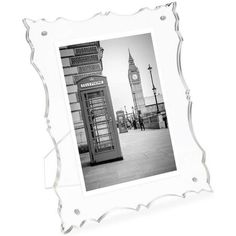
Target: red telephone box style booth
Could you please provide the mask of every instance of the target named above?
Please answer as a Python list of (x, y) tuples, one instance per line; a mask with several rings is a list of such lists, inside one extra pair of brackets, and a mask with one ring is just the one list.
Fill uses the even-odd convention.
[(123, 110), (119, 110), (121, 111), (117, 111), (116, 114), (118, 124), (119, 132), (122, 133), (128, 132), (126, 121), (125, 115)]
[(82, 79), (77, 82), (79, 99), (80, 99), (81, 110), (85, 128), (88, 145), (90, 156), (90, 161), (91, 165), (99, 164), (112, 161), (119, 160), (123, 160), (120, 145), (112, 103), (108, 85), (106, 77), (102, 76), (90, 76)]

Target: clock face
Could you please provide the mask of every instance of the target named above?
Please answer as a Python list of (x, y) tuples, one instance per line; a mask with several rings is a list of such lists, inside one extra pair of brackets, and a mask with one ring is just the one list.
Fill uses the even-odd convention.
[(137, 80), (138, 79), (138, 75), (137, 74), (133, 74), (132, 77), (133, 80)]

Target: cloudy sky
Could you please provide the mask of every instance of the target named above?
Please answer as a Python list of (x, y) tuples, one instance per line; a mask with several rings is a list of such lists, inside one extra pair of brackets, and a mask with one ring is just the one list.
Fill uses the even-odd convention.
[(131, 91), (128, 78), (128, 67), (129, 65), (128, 60), (129, 56), (128, 49), (129, 49), (136, 65), (139, 69), (141, 77), (142, 85), (143, 89), (144, 97), (153, 96), (152, 86), (149, 72), (147, 69), (149, 63), (152, 67), (153, 79), (158, 92), (161, 93), (157, 67), (153, 47), (152, 41), (151, 34), (142, 34), (131, 36), (119, 38), (105, 40), (101, 40), (100, 43), (101, 47), (104, 49), (103, 56), (103, 75), (107, 77), (112, 99), (114, 110), (114, 112), (121, 109), (124, 110), (124, 105), (126, 105), (127, 111), (132, 112), (131, 107), (134, 106), (133, 103)]

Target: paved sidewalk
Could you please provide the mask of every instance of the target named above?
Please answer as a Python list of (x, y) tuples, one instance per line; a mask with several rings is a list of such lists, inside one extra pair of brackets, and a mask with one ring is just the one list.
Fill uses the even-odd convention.
[(89, 153), (81, 154), (81, 159), (83, 167), (83, 172), (87, 191), (116, 184), (138, 179), (176, 170), (176, 166), (168, 129), (146, 129), (145, 131), (137, 130), (131, 130), (127, 133), (119, 134), (122, 152), (124, 160), (95, 166), (89, 166)]

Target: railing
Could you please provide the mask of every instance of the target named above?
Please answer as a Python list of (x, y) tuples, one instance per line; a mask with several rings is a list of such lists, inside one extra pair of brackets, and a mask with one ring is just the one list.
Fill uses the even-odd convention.
[(165, 122), (161, 119), (159, 118), (161, 117), (158, 118), (157, 114), (153, 114), (151, 115), (143, 118), (143, 120), (145, 128), (150, 129), (155, 129), (166, 128)]

